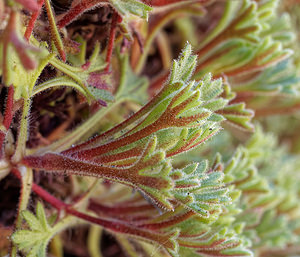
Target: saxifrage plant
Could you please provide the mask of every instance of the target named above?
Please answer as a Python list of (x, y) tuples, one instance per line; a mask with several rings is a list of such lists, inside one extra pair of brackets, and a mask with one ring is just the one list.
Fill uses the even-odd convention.
[[(0, 187), (1, 194), (0, 235), (0, 256), (20, 256), (178, 256), (223, 256), (294, 256), (300, 253), (300, 215), (299, 110), (299, 62), (297, 41), (300, 10), (297, 1), (287, 0), (185, 0), (181, 1), (167, 0), (72, 0), (0, 0), (0, 66), (1, 70)], [(18, 206), (11, 206), (11, 201), (18, 193)], [(71, 239), (71, 230), (79, 236)]]

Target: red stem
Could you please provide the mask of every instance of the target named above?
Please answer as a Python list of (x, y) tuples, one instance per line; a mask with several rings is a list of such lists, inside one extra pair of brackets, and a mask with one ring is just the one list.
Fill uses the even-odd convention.
[[(180, 110), (184, 109), (192, 100), (193, 102), (193, 97), (185, 101), (173, 108), (171, 108), (172, 104), (186, 91), (182, 89), (172, 100), (169, 104), (166, 109), (157, 120), (145, 127), (129, 135), (119, 138), (114, 141), (92, 148), (86, 149), (80, 151), (74, 152), (73, 150), (73, 157), (82, 159), (87, 160), (93, 159), (93, 158), (117, 149), (123, 146), (130, 144), (148, 136), (162, 129), (169, 127), (180, 127), (200, 118), (204, 118), (208, 113), (201, 113), (190, 117), (186, 117), (178, 118), (176, 117)], [(63, 155), (69, 155), (69, 152), (63, 152)]]
[[(114, 167), (104, 166), (100, 164), (90, 163), (56, 154), (48, 153), (42, 156), (28, 156), (23, 159), (23, 164), (33, 168), (42, 169), (47, 171), (51, 171), (62, 172), (71, 174), (92, 176), (97, 177), (102, 177), (108, 179), (116, 180), (121, 183), (128, 184), (132, 186), (143, 185), (152, 187), (158, 189), (167, 187), (169, 182), (161, 178), (157, 177), (152, 177), (144, 175), (142, 176), (138, 174), (138, 170), (140, 170), (152, 164), (146, 162), (142, 163), (137, 163), (135, 166), (124, 169), (119, 169)], [(148, 161), (156, 162), (155, 157)]]
[[(173, 247), (172, 243), (168, 240), (170, 235), (157, 233), (153, 231), (138, 228), (130, 224), (127, 224), (121, 221), (117, 220), (108, 220), (98, 217), (94, 217), (90, 215), (80, 212), (72, 208), (72, 206), (67, 204), (53, 196), (35, 183), (32, 183), (32, 190), (44, 200), (49, 203), (54, 207), (59, 210), (64, 209), (67, 213), (89, 222), (105, 227), (105, 228), (115, 232), (129, 234), (136, 236), (142, 237), (157, 242), (164, 242), (164, 246), (172, 249)], [(15, 168), (11, 171), (17, 178), (21, 180), (21, 176), (18, 170)]]
[(165, 128), (167, 125), (167, 123), (163, 124), (162, 123), (160, 119), (159, 119), (154, 122), (148, 126), (132, 134), (122, 138), (116, 139), (116, 140), (106, 144), (97, 147), (84, 150), (78, 152), (74, 154), (77, 158), (82, 158), (86, 160), (88, 160), (100, 155), (117, 149), (121, 147), (137, 141), (150, 135), (161, 129)]
[(64, 15), (62, 19), (57, 22), (57, 26), (58, 28), (62, 28), (72, 22), (72, 21), (83, 13), (100, 5), (107, 4), (108, 0), (82, 0), (76, 5), (71, 7), (69, 11)]
[(187, 211), (187, 212), (177, 216), (175, 216), (165, 221), (160, 221), (158, 222), (141, 224), (140, 227), (157, 230), (157, 229), (161, 229), (171, 227), (183, 222), (192, 217), (196, 215), (193, 211)]
[(110, 32), (109, 40), (107, 49), (106, 60), (107, 65), (105, 69), (105, 72), (109, 72), (112, 55), (114, 44), (116, 32), (117, 24), (119, 20), (119, 17), (117, 12), (115, 10), (112, 17)]
[[(49, 203), (54, 207), (59, 210), (66, 209), (69, 205), (66, 204), (60, 200), (56, 198), (42, 188), (38, 185), (34, 183), (32, 183), (32, 190), (43, 199)], [(15, 168), (14, 167), (11, 171), (13, 175), (14, 175), (19, 179), (21, 180), (22, 179), (19, 171)]]
[[(12, 121), (13, 117), (13, 103), (14, 87), (11, 85), (8, 89), (8, 93), (6, 103), (6, 108), (4, 116), (3, 124), (6, 130), (8, 130)], [(6, 135), (6, 131), (0, 131), (0, 160), (3, 156), (3, 151), (4, 143)]]
[(37, 6), (38, 4), (38, 9), (32, 14), (26, 29), (24, 36), (27, 42), (28, 40), (29, 42), (29, 39), (31, 35), (34, 28), (34, 25), (36, 21), (40, 14), (42, 6), (43, 6), (44, 2), (44, 0), (38, 0)]
[(149, 111), (154, 106), (155, 106), (160, 98), (161, 93), (155, 97), (149, 102), (145, 105), (137, 112), (121, 123), (109, 130), (85, 142), (69, 149), (68, 149), (61, 153), (67, 155), (75, 153), (82, 150), (86, 149), (86, 147), (90, 147), (94, 144), (95, 144), (102, 141), (100, 140), (106, 139), (110, 136), (120, 131), (125, 128), (139, 119)]
[[(105, 163), (109, 163), (126, 159), (136, 157), (138, 157), (143, 150), (145, 145), (144, 144), (140, 144), (139, 147), (136, 147), (132, 149), (122, 152), (110, 155), (108, 155), (100, 156), (99, 158), (95, 158), (93, 161), (96, 163), (100, 163), (104, 164)], [(128, 164), (131, 165), (131, 164), (132, 163)], [(125, 166), (127, 166), (126, 164)]]
[(3, 125), (5, 126), (6, 130), (8, 130), (12, 121), (13, 115), (13, 104), (14, 88), (12, 84), (8, 89), (8, 93), (6, 103), (6, 108), (4, 118)]
[(107, 215), (111, 216), (112, 215), (131, 215), (135, 213), (145, 212), (146, 211), (148, 212), (156, 209), (150, 204), (146, 203), (138, 204), (139, 205), (131, 204), (131, 205), (127, 203), (126, 205), (124, 204), (116, 204), (113, 206), (109, 206), (101, 204), (92, 199), (89, 203), (88, 208), (88, 209), (97, 213), (101, 212), (106, 214)]
[(6, 134), (2, 131), (0, 129), (0, 159), (2, 159), (3, 155), (4, 146), (4, 142)]
[(118, 233), (130, 234), (134, 236), (136, 236), (148, 239), (162, 244), (166, 247), (171, 249), (175, 248), (170, 240), (170, 235), (166, 234), (161, 234), (154, 231), (142, 229), (143, 228), (138, 228), (133, 225), (118, 221), (114, 220), (108, 220), (102, 219), (98, 217), (94, 217), (77, 211), (73, 209), (66, 209), (66, 212), (86, 221), (99, 225), (105, 228)]

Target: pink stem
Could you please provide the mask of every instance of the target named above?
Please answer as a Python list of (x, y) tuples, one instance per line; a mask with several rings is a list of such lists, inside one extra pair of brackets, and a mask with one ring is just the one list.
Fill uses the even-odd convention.
[[(52, 195), (46, 191), (38, 185), (34, 183), (32, 183), (32, 190), (43, 199), (54, 207), (59, 210), (66, 209), (69, 205), (66, 204), (60, 200), (56, 198)], [(21, 176), (19, 171), (15, 168), (14, 167), (11, 171), (17, 178), (21, 180)]]
[(6, 134), (2, 131), (0, 129), (0, 159), (2, 159), (3, 155), (4, 146), (4, 142)]
[(14, 88), (12, 84), (8, 89), (8, 94), (6, 102), (6, 108), (4, 118), (3, 124), (7, 130), (8, 130), (12, 121), (13, 115), (13, 104)]
[[(11, 85), (8, 89), (8, 93), (6, 103), (6, 108), (4, 117), (3, 124), (6, 130), (8, 130), (12, 121), (13, 117), (13, 103), (14, 87)], [(3, 151), (4, 143), (6, 135), (6, 131), (0, 131), (0, 160), (3, 156)]]
[[(157, 233), (153, 231), (142, 229), (118, 220), (108, 220), (98, 217), (94, 217), (90, 215), (80, 212), (72, 208), (72, 206), (67, 204), (53, 196), (35, 183), (32, 183), (32, 190), (43, 199), (54, 207), (58, 210), (64, 209), (67, 213), (89, 222), (105, 227), (105, 228), (115, 232), (129, 234), (145, 238), (158, 242), (163, 241), (167, 247), (172, 247), (169, 242), (166, 241), (166, 237), (168, 235)], [(19, 171), (13, 167), (12, 172), (17, 178), (21, 180), (21, 176)]]
[(109, 39), (107, 51), (106, 60), (107, 65), (105, 69), (105, 72), (108, 72), (110, 68), (110, 66), (112, 55), (114, 44), (116, 32), (117, 24), (119, 20), (119, 16), (118, 16), (117, 12), (114, 11), (112, 18), (111, 26), (110, 30), (110, 34)]
[(44, 2), (44, 0), (39, 0), (37, 4), (38, 5), (38, 9), (35, 11), (33, 13), (30, 19), (25, 32), (24, 36), (27, 42), (28, 40), (29, 42), (29, 39), (32, 33), (34, 26), (35, 23), (40, 14), (42, 6), (43, 6)]
[(64, 15), (62, 19), (57, 22), (57, 26), (58, 28), (62, 28), (72, 22), (72, 21), (83, 13), (87, 11), (100, 5), (107, 4), (108, 0), (82, 0), (76, 5), (70, 8), (70, 10)]

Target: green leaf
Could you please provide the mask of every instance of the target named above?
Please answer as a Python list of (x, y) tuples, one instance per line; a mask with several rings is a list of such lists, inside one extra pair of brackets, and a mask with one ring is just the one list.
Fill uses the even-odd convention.
[[(113, 101), (114, 99), (112, 95), (109, 91), (108, 80), (107, 76), (103, 72), (106, 65), (103, 59), (99, 53), (100, 51), (100, 47), (99, 43), (97, 43), (92, 54), (89, 59), (90, 60), (85, 60), (86, 50), (86, 44), (83, 44), (77, 57), (72, 55), (71, 60), (80, 66), (72, 66), (63, 62), (55, 58), (49, 62), (57, 69), (64, 73), (66, 75), (60, 77), (62, 87), (63, 86), (70, 86), (74, 88), (80, 92), (86, 97), (89, 102), (93, 100), (101, 100), (105, 102), (108, 101)], [(49, 87), (59, 86), (59, 82), (56, 77), (53, 81), (45, 82), (38, 86), (40, 91), (45, 88), (51, 88)], [(84, 61), (86, 61), (85, 64), (80, 64)], [(82, 42), (81, 38), (77, 39)]]
[[(254, 91), (258, 92), (275, 91), (294, 94), (297, 89), (295, 83), (299, 79), (295, 76), (293, 77), (294, 81), (290, 80), (290, 72), (295, 69), (291, 67), (282, 73), (282, 81), (290, 81), (284, 85), (280, 83), (269, 85), (266, 81), (274, 80), (277, 77), (272, 73), (260, 80), (267, 69), (281, 64), (279, 63), (290, 59), (293, 53), (291, 49), (286, 48), (291, 41), (289, 34), (292, 34), (290, 21), (286, 14), (282, 15), (278, 13), (277, 8), (279, 4), (277, 0), (261, 1), (242, 0), (237, 2), (227, 1), (225, 10), (222, 18), (214, 30), (212, 30), (201, 45), (197, 52), (199, 56), (194, 78), (199, 78), (208, 72), (212, 72), (214, 76), (227, 76), (231, 85), (233, 90), (238, 92), (245, 91)], [(245, 112), (238, 117), (228, 116), (228, 118), (239, 126), (247, 129), (251, 129), (249, 122), (250, 113)], [(284, 32), (287, 36), (280, 37)], [(257, 76), (260, 79), (254, 80)], [(294, 90), (290, 90), (292, 86)]]
[(109, 0), (113, 7), (123, 16), (127, 16), (130, 14), (132, 14), (140, 17), (146, 19), (148, 19), (148, 12), (149, 12), (153, 9), (149, 6), (144, 4), (137, 0)]
[[(228, 201), (225, 190), (215, 184), (221, 179), (214, 173), (208, 176), (207, 180), (203, 178), (203, 188), (199, 189), (199, 184), (191, 197), (187, 196), (189, 188), (183, 192), (179, 193), (172, 192), (173, 182), (169, 174), (171, 169), (170, 164), (166, 157), (170, 157), (187, 151), (206, 141), (220, 130), (219, 123), (225, 119), (215, 112), (223, 108), (227, 104), (227, 100), (222, 98), (223, 85), (221, 80), (212, 80), (210, 73), (199, 82), (189, 81), (196, 63), (196, 56), (192, 55), (191, 46), (187, 44), (180, 57), (174, 63), (170, 79), (160, 93), (139, 112), (135, 114), (118, 126), (111, 129), (113, 138), (106, 142), (106, 138), (110, 131), (106, 132), (104, 138), (100, 135), (91, 140), (86, 144), (76, 146), (74, 153), (72, 148), (62, 153), (48, 153), (42, 156), (26, 156), (23, 161), (29, 166), (50, 171), (58, 171), (90, 176), (101, 177), (125, 184), (140, 190), (149, 197), (158, 206), (169, 209), (173, 209), (173, 204), (169, 201), (173, 198), (177, 198), (187, 205), (190, 198), (196, 198), (195, 202), (190, 202), (189, 209), (201, 212), (203, 217), (209, 215), (206, 209), (211, 205), (216, 215), (220, 211), (219, 204)], [(65, 64), (58, 63), (66, 69)], [(122, 82), (122, 87), (128, 83)], [(128, 69), (124, 68), (124, 75)], [(128, 65), (126, 58), (124, 64)], [(212, 188), (209, 183), (214, 184)]]
[(145, 104), (148, 99), (148, 96), (147, 89), (149, 85), (149, 82), (147, 78), (143, 76), (139, 76), (135, 75), (130, 66), (129, 60), (129, 56), (127, 53), (123, 54), (119, 54), (120, 72), (121, 72), (119, 84), (116, 95), (116, 99), (127, 99), (141, 105)]
[(58, 76), (52, 79), (47, 80), (47, 81), (42, 83), (38, 85), (33, 88), (33, 92), (32, 94), (33, 96), (40, 93), (45, 90), (47, 90), (51, 88), (60, 87), (65, 87), (63, 86), (71, 87), (73, 88), (87, 97), (90, 97), (90, 92), (83, 88), (79, 85), (74, 80), (67, 76), (63, 76)]
[(99, 89), (91, 86), (88, 86), (88, 88), (91, 93), (96, 99), (100, 99), (105, 101), (110, 102), (114, 101), (114, 96), (108, 91), (103, 89)]
[(191, 44), (187, 43), (178, 59), (179, 60), (174, 60), (173, 64), (169, 81), (168, 81), (170, 85), (180, 82), (187, 82), (190, 78), (192, 75), (196, 66), (197, 58), (197, 56), (193, 55), (192, 54), (192, 49)]
[(251, 121), (254, 116), (254, 112), (250, 109), (246, 109), (246, 107), (245, 103), (241, 102), (242, 103), (231, 103), (230, 101), (234, 100), (236, 95), (235, 93), (232, 93), (229, 84), (225, 84), (223, 97), (229, 101), (228, 105), (226, 105), (223, 109), (218, 112), (219, 113), (225, 117), (227, 122), (228, 122), (234, 126), (244, 130), (246, 129), (247, 130), (254, 131), (254, 126), (251, 122)]
[[(175, 180), (175, 186), (173, 194), (176, 199), (183, 204), (186, 209), (192, 210), (203, 218), (208, 219), (210, 222), (217, 218), (219, 213), (221, 213), (222, 205), (225, 205), (231, 202), (231, 199), (227, 196), (228, 190), (222, 182), (223, 178), (223, 173), (218, 171), (210, 171), (208, 174), (208, 166), (206, 162), (199, 163), (199, 169), (196, 164), (192, 165), (193, 166), (189, 165), (180, 171), (180, 176), (181, 177)], [(172, 171), (171, 176), (175, 173), (178, 178), (178, 171)]]
[(27, 252), (27, 256), (42, 257), (46, 257), (46, 248), (50, 240), (54, 235), (55, 232), (48, 224), (43, 206), (39, 201), (36, 208), (36, 216), (30, 212), (26, 210), (22, 213), (23, 217), (29, 226), (29, 230), (19, 230), (13, 233), (12, 238), (13, 243), (18, 246), (20, 250)]
[[(41, 44), (38, 43), (39, 47), (39, 51), (34, 53), (34, 55), (37, 61), (37, 67), (32, 70), (26, 70), (21, 63), (21, 61), (15, 51), (13, 51), (11, 47), (9, 47), (7, 53), (9, 57), (6, 64), (7, 66), (7, 71), (9, 74), (9, 76), (5, 76), (6, 80), (6, 85), (13, 85), (15, 89), (14, 92), (14, 99), (17, 100), (23, 98), (27, 98), (32, 95), (32, 91), (41, 73), (45, 67), (54, 56), (54, 55), (49, 53), (47, 49)], [(0, 44), (0, 50), (1, 48), (1, 42)]]

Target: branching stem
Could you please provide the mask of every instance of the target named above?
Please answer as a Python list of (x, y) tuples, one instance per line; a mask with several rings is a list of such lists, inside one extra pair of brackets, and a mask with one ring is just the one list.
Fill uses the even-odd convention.
[[(69, 205), (60, 200), (56, 198), (52, 195), (36, 184), (32, 182), (32, 190), (37, 194), (44, 200), (49, 203), (54, 207), (59, 210), (63, 210), (67, 213), (81, 219), (91, 223), (99, 225), (105, 227), (105, 228), (118, 233), (123, 233), (130, 234), (134, 236), (138, 236), (156, 242), (165, 242), (165, 246), (169, 248), (173, 248), (173, 246), (168, 239), (169, 235), (167, 234), (159, 234), (152, 231), (147, 230), (136, 227), (130, 224), (126, 224), (125, 222), (116, 220), (112, 220), (104, 219), (100, 217), (95, 217), (88, 214), (83, 213), (74, 209), (72, 205)], [(21, 179), (21, 174), (17, 169), (13, 169), (12, 172), (18, 179)]]

